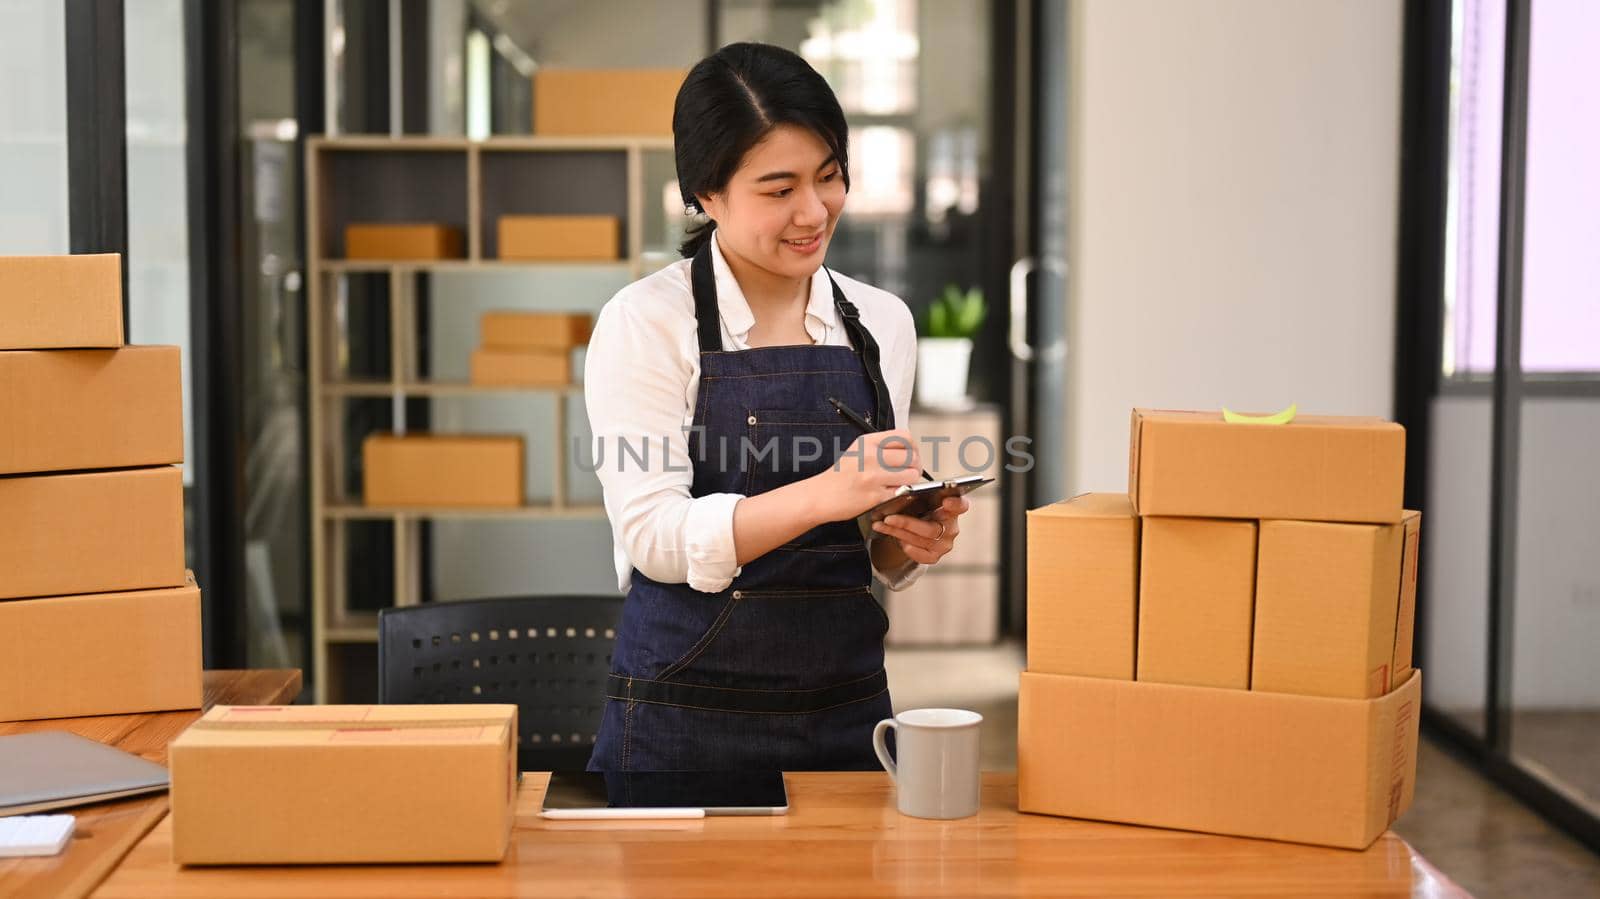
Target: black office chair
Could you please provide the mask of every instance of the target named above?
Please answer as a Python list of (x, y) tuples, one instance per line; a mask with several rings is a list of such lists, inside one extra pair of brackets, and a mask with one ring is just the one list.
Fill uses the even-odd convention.
[(549, 596), (442, 602), (379, 611), (380, 703), (514, 703), (519, 707), (518, 770), (581, 770), (587, 763), (601, 721), (605, 683), (623, 603), (622, 596)]

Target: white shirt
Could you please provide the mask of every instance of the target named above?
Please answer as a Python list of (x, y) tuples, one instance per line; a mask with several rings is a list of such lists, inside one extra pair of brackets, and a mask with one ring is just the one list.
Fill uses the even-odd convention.
[[(600, 310), (586, 353), (584, 376), (586, 405), (594, 442), (589, 464), (600, 461), (597, 473), (614, 538), (614, 557), (620, 590), (629, 590), (633, 568), (662, 583), (686, 583), (698, 591), (715, 592), (726, 589), (739, 573), (733, 531), (734, 508), (743, 494), (721, 493), (690, 497), (692, 475), (684, 428), (694, 419), (700, 372), (698, 339), (689, 259), (684, 259), (623, 288)], [(881, 369), (899, 427), (907, 423), (916, 365), (916, 338), (913, 316), (903, 301), (886, 291), (834, 273), (844, 295), (858, 308), (861, 321), (879, 344)], [(714, 237), (711, 244), (723, 345), (726, 350), (746, 350), (754, 316)], [(851, 346), (837, 314), (828, 275), (819, 270), (812, 278), (803, 326), (816, 345)], [(874, 573), (891, 589), (902, 589), (916, 579), (924, 566), (914, 565), (902, 571)], [(640, 465), (632, 455), (619, 465), (620, 444), (625, 442), (635, 450), (648, 444), (648, 464)]]

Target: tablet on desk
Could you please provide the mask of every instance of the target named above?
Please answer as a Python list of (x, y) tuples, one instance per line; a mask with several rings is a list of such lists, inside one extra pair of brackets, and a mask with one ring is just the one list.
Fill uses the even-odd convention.
[(870, 539), (876, 532), (872, 530), (872, 526), (890, 515), (900, 514), (920, 519), (936, 510), (946, 498), (967, 494), (986, 484), (993, 482), (993, 478), (980, 475), (972, 475), (940, 481), (929, 481), (900, 487), (894, 496), (857, 517), (857, 522), (863, 537)]
[(781, 771), (704, 772), (583, 772), (553, 771), (544, 798), (542, 816), (555, 819), (676, 818), (735, 815), (749, 816), (786, 814), (788, 807), (787, 793)]

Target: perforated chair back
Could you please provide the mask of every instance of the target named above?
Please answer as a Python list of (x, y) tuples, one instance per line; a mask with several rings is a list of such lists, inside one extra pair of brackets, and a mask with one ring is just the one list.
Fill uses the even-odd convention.
[(430, 603), (414, 607), (383, 609), (379, 615), (380, 703), (514, 703), (519, 707), (518, 764), (523, 771), (582, 769), (586, 765), (601, 720), (605, 686), (623, 602), (622, 596), (543, 596)]

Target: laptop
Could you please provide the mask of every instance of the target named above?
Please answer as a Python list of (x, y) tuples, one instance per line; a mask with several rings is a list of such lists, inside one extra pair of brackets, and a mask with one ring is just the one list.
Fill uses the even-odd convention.
[(0, 737), (0, 817), (27, 814), (161, 791), (168, 788), (169, 778), (167, 768), (85, 737), (63, 731), (43, 731)]

